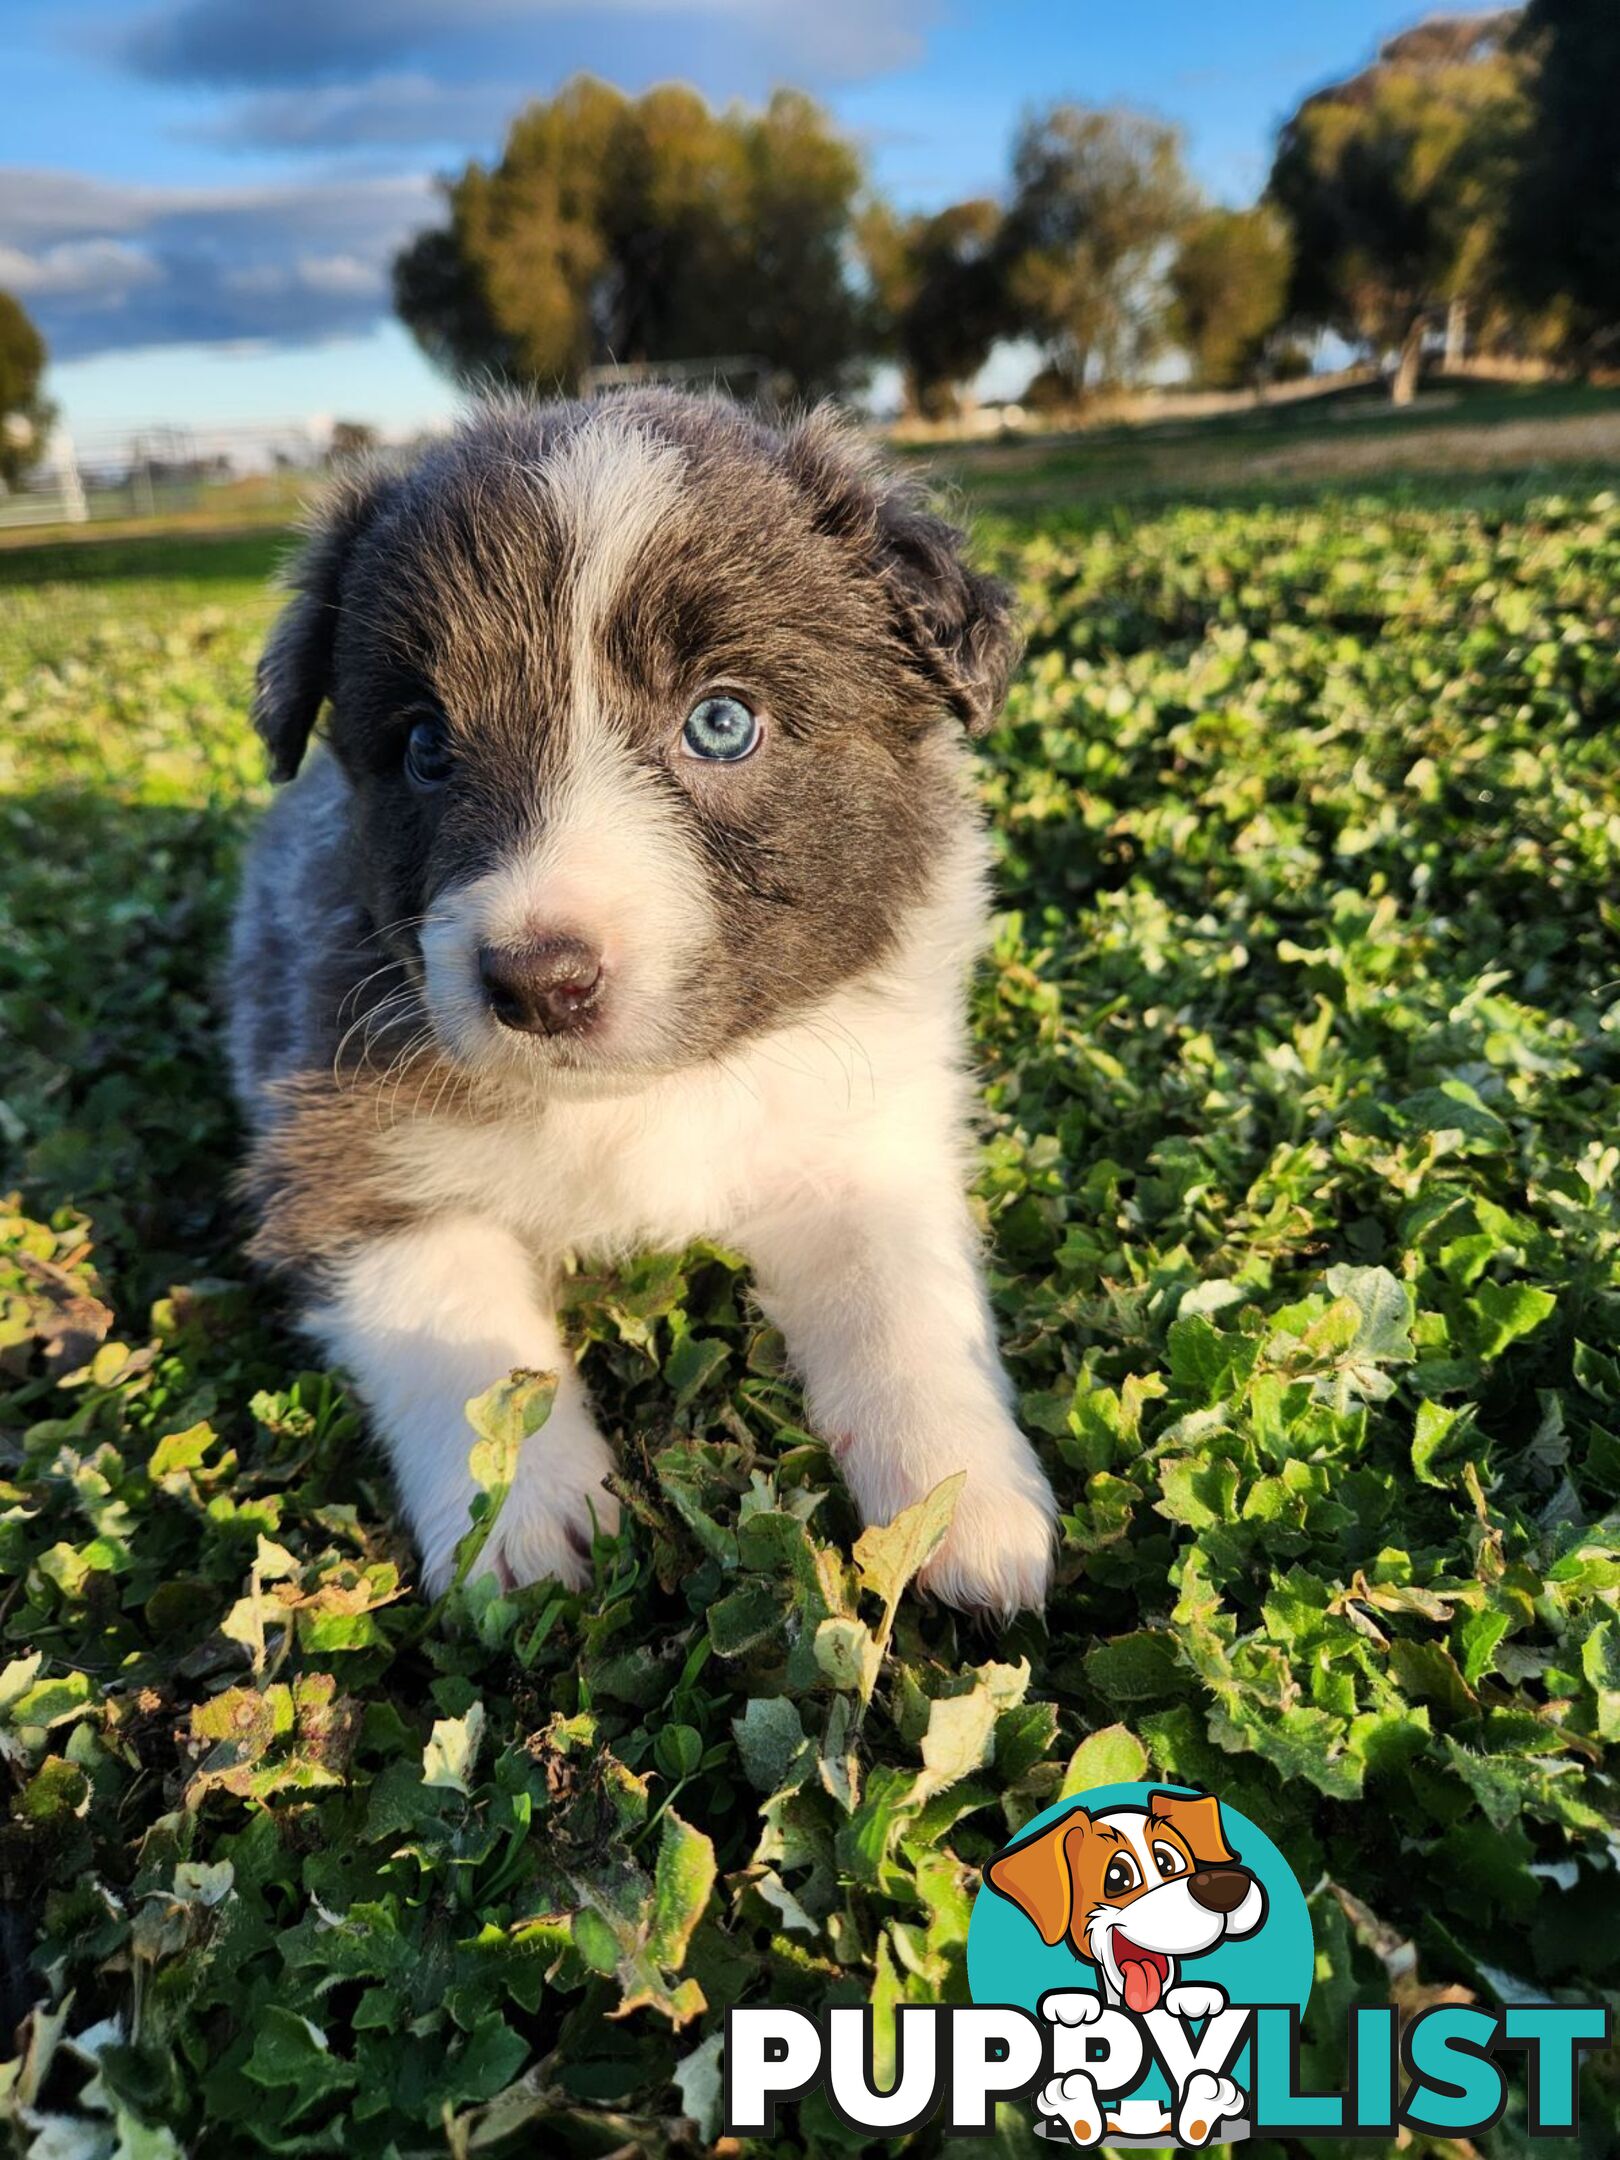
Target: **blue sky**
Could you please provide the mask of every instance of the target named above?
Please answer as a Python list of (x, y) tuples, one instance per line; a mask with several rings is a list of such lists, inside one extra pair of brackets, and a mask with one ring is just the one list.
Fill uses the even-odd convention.
[(864, 144), (875, 184), (910, 207), (999, 189), (1020, 113), (1057, 97), (1130, 104), (1181, 124), (1193, 173), (1214, 200), (1246, 202), (1264, 182), (1273, 132), (1306, 90), (1364, 63), (1384, 36), (1431, 11), (1415, 0), (716, 0), (125, 0), (5, 0), (5, 95), (0, 123), (0, 285), (21, 294), (58, 355), (50, 387), (78, 432), (156, 422), (231, 422), (341, 413), (399, 430), (440, 417), (455, 399), (388, 315), (387, 262), (400, 240), (434, 216), (433, 176), (494, 153), (511, 112), (585, 67), (633, 91), (675, 75), (717, 99), (758, 99), (779, 81), (811, 88)]

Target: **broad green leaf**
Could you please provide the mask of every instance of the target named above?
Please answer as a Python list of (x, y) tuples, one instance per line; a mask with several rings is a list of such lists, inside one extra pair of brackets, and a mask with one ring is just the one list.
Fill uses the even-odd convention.
[(1329, 1269), (1324, 1280), (1335, 1298), (1349, 1301), (1358, 1315), (1357, 1327), (1345, 1351), (1346, 1362), (1355, 1366), (1410, 1362), (1414, 1354), (1411, 1339), (1412, 1301), (1408, 1287), (1385, 1268), (1341, 1265)]
[(1472, 1349), (1483, 1359), (1496, 1358), (1512, 1343), (1537, 1329), (1554, 1311), (1557, 1301), (1553, 1292), (1528, 1284), (1502, 1284), (1482, 1282), (1469, 1304), (1472, 1318)]
[(694, 1728), (682, 1722), (661, 1727), (654, 1740), (654, 1759), (661, 1773), (668, 1779), (680, 1780), (692, 1777), (701, 1765), (703, 1753), (702, 1737)]
[(588, 1907), (583, 1907), (572, 1916), (572, 1937), (579, 1954), (592, 1971), (604, 1976), (612, 1976), (618, 1969), (620, 1951), (618, 1939), (609, 1924), (599, 1913)]
[(326, 2032), (309, 2017), (280, 2005), (271, 2004), (255, 2019), (256, 2040), (243, 2069), (246, 2076), (261, 2087), (294, 2087), (296, 2096), (287, 2113), (293, 2120), (355, 2084), (358, 2074), (353, 2066), (333, 2055)]
[(683, 1336), (675, 1345), (665, 1362), (664, 1370), (676, 1403), (684, 1405), (698, 1395), (727, 1364), (729, 1356), (725, 1343), (717, 1339)]
[(713, 1890), (717, 1871), (713, 1845), (708, 1837), (670, 1811), (664, 1815), (654, 1879), (654, 1901), (648, 1943), (650, 1953), (665, 1972), (678, 1972), (684, 1963), (689, 1942)]
[(1062, 1799), (1100, 1786), (1140, 1782), (1148, 1773), (1148, 1757), (1140, 1742), (1125, 1724), (1115, 1724), (1092, 1733), (1076, 1748), (1068, 1763), (1056, 1797)]
[(1581, 1652), (1582, 1672), (1593, 1690), (1596, 1706), (1597, 1728), (1601, 1739), (1610, 1742), (1620, 1742), (1620, 1624), (1611, 1616), (1599, 1622), (1587, 1637)]
[(210, 1424), (201, 1422), (183, 1430), (170, 1434), (160, 1440), (148, 1460), (148, 1474), (154, 1483), (166, 1484), (171, 1480), (183, 1485), (186, 1473), (199, 1467), (216, 1444), (216, 1436)]
[(37, 1651), (10, 1661), (0, 1671), (0, 1717), (10, 1722), (10, 1714), (15, 1703), (26, 1695), (33, 1686), (43, 1662), (42, 1654)]
[(1145, 1631), (1098, 1645), (1085, 1655), (1085, 1667), (1088, 1680), (1107, 1700), (1121, 1702), (1151, 1700), (1185, 1692), (1188, 1682), (1172, 1639), (1164, 1634)]
[(789, 1697), (752, 1697), (732, 1724), (742, 1765), (749, 1782), (761, 1793), (774, 1793), (785, 1784), (791, 1768), (808, 1746), (798, 1707)]
[(1442, 1490), (1451, 1482), (1442, 1472), (1441, 1465), (1448, 1459), (1455, 1459), (1464, 1447), (1477, 1443), (1471, 1408), (1455, 1409), (1425, 1400), (1418, 1406), (1411, 1452), (1412, 1470), (1423, 1484)]

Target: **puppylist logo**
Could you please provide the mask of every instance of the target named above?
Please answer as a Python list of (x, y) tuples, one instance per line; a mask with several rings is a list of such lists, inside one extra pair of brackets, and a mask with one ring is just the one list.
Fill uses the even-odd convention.
[(1191, 2148), (1250, 2135), (1254, 2011), (1262, 2004), (1282, 2014), (1294, 2034), (1313, 1979), (1314, 1945), (1304, 1894), (1275, 1846), (1252, 1824), (1208, 1793), (1143, 1785), (1100, 1788), (1045, 1813), (988, 1867), (968, 1938), (970, 1985), (977, 2001), (995, 1992), (1032, 2010), (1045, 2032), (1043, 2078), (1034, 2098), (1041, 2133), (1072, 2146), (1176, 2143)]
[(1300, 2079), (1300, 2019), (1310, 1992), (1315, 1949), (1305, 1897), (1280, 1852), (1258, 1827), (1212, 1794), (1158, 1784), (1099, 1787), (1043, 1812), (989, 1864), (970, 1921), (966, 1960), (973, 2007), (901, 2006), (895, 2017), (895, 2072), (885, 2091), (876, 2085), (871, 2008), (835, 2006), (816, 2017), (794, 2007), (743, 2006), (728, 2013), (723, 2058), (725, 2131), (732, 2136), (773, 2134), (778, 2106), (818, 2089), (850, 2129), (897, 2136), (939, 2117), (953, 2136), (993, 2134), (997, 2102), (1029, 2100), (1041, 2135), (1071, 2149), (1189, 2146), (1281, 2135), (1390, 2140), (1400, 2129), (1462, 2139), (1492, 2128), (1508, 2102), (1503, 2057), (1522, 2056), (1531, 2137), (1568, 2137), (1576, 2131), (1579, 2058), (1609, 2040), (1609, 2014), (1602, 2004), (1521, 2004), (1496, 2012), (1454, 2002), (1427, 2008), (1400, 2026), (1393, 2007), (1352, 2010), (1343, 2091), (1307, 2094)]

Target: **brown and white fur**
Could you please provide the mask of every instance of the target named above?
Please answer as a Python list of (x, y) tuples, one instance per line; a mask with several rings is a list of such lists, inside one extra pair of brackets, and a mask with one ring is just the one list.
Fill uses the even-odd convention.
[(1213, 1985), (1180, 1982), (1181, 1961), (1209, 1953), (1227, 1938), (1251, 1935), (1263, 1924), (1268, 1908), (1262, 1886), (1227, 1844), (1218, 1801), (1213, 1796), (1154, 1792), (1143, 1807), (1123, 1806), (1096, 1813), (1075, 1809), (1037, 1837), (1010, 1848), (990, 1863), (986, 1880), (1030, 1918), (1049, 1947), (1067, 1939), (1076, 1956), (1096, 1966), (1102, 1994), (1076, 1993), (1055, 2004), (1051, 2014), (1067, 2024), (1089, 2020), (1105, 2005), (1121, 2005), (1142, 2016), (1164, 2005), (1175, 2017), (1202, 2018), (1225, 2006), (1225, 1993)]
[[(353, 1377), (387, 1449), (430, 1590), (446, 1583), (472, 1498), (464, 1405), (515, 1366), (562, 1375), (552, 1418), (528, 1444), (484, 1562), (509, 1580), (588, 1579), (591, 1527), (615, 1525), (611, 1455), (559, 1333), (550, 1291), (570, 1254), (602, 1259), (707, 1237), (744, 1252), (864, 1518), (880, 1523), (958, 1470), (967, 1483), (927, 1584), (949, 1602), (1007, 1612), (1042, 1600), (1055, 1516), (1048, 1484), (1012, 1416), (966, 1198), (970, 1092), (964, 1073), (964, 981), (986, 923), (986, 847), (969, 795), (964, 738), (995, 717), (1015, 652), (1005, 591), (963, 564), (956, 534), (924, 511), (825, 413), (778, 432), (722, 402), (650, 393), (588, 405), (494, 406), (404, 472), (377, 471), (341, 485), (304, 552), (262, 664), (255, 716), (285, 787), (247, 860), (231, 955), (235, 1081), (252, 1130), (258, 1256), (294, 1279), (311, 1333)], [(758, 719), (759, 747), (730, 764), (688, 754), (682, 726), (706, 694), (736, 695)], [(512, 970), (544, 1003), (545, 1027), (515, 1026), (496, 993)]]

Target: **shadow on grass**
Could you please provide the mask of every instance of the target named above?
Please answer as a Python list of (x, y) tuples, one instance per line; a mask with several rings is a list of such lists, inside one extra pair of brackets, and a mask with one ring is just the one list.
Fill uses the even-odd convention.
[(0, 589), (69, 582), (98, 583), (111, 580), (173, 581), (190, 584), (259, 581), (269, 578), (286, 558), (293, 537), (287, 527), (269, 526), (248, 530), (162, 532), (136, 536), (88, 536), (38, 545), (0, 548)]
[(238, 801), (167, 806), (137, 805), (89, 788), (59, 788), (0, 801), (0, 906), (9, 928), (0, 948), (0, 1033), (7, 1041), (0, 1188), (19, 1187), (34, 1209), (81, 1209), (93, 1219), (98, 1264), (115, 1283), (119, 1302), (138, 1312), (175, 1282), (213, 1271), (241, 1274), (241, 1212), (230, 1191), (240, 1140), (226, 1072), (221, 968), (234, 874), (246, 813)]

